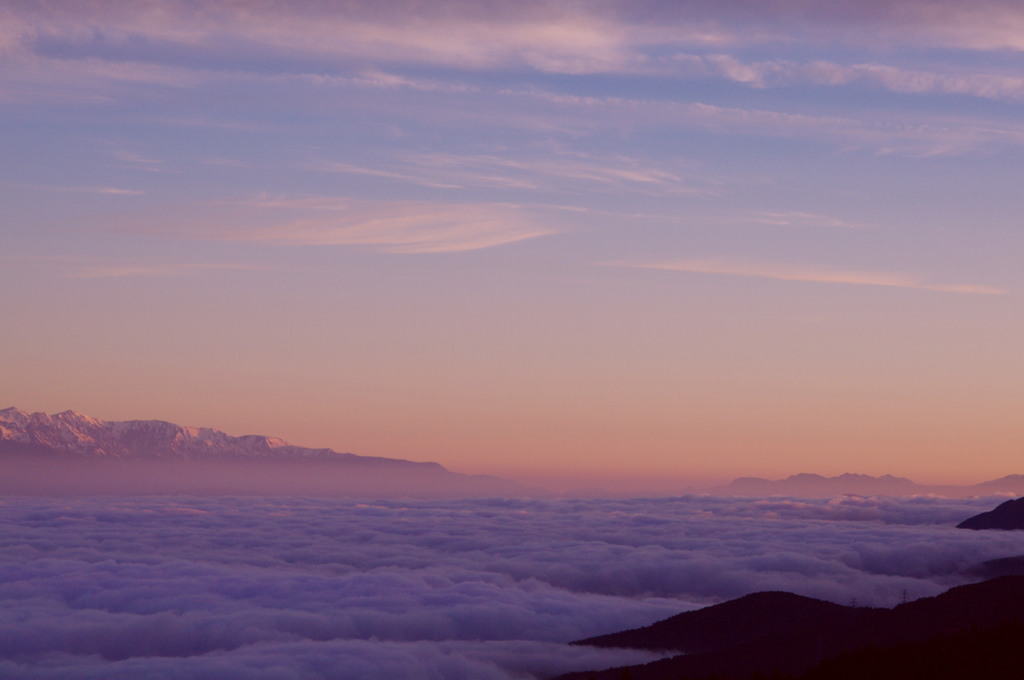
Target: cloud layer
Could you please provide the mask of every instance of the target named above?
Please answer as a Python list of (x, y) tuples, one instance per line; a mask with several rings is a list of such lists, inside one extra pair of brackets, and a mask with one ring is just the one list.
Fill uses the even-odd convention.
[(960, 571), (978, 561), (1024, 552), (1024, 537), (1010, 533), (964, 532), (951, 528), (957, 521), (993, 504), (993, 499), (970, 500), (849, 498), (815, 501), (792, 499), (750, 500), (687, 497), (625, 501), (585, 500), (506, 500), (356, 503), (294, 499), (126, 499), (54, 501), (7, 498), (0, 508), (0, 676), (11, 678), (293, 677), (366, 679), (403, 678), (510, 678), (645, 661), (653, 657), (633, 652), (571, 648), (563, 644), (572, 639), (641, 625), (696, 606), (758, 590), (783, 589), (835, 600), (892, 605), (906, 588), (914, 598), (932, 594), (961, 581)]
[(916, 0), (897, 4), (878, 2), (715, 2), (691, 0), (674, 4), (607, 2), (585, 4), (553, 0), (509, 4), (476, 0), (461, 0), (426, 4), (407, 1), (325, 3), (312, 0), (285, 3), (272, 0), (243, 5), (172, 0), (144, 3), (110, 2), (97, 5), (68, 2), (22, 2), (7, 10), (8, 29), (0, 35), (0, 46), (25, 41), (66, 41), (111, 50), (124, 49), (129, 38), (144, 38), (153, 52), (166, 45), (182, 45), (223, 56), (224, 48), (264, 47), (284, 51), (391, 61), (431, 62), (473, 69), (520, 63), (537, 69), (571, 73), (633, 69), (646, 62), (645, 48), (677, 44), (773, 43), (792, 35), (795, 26), (810, 37), (829, 39), (844, 35), (847, 41), (872, 44), (913, 41), (926, 45), (983, 49), (1024, 49), (1019, 31), (1024, 15), (1018, 3), (1006, 0), (972, 3), (969, 10), (957, 2)]
[[(845, 44), (859, 50), (906, 45), (988, 51), (1024, 49), (1024, 13), (1018, 3), (996, 0), (970, 5), (926, 0), (892, 3), (742, 2), (623, 3), (614, 1), (583, 4), (553, 0), (508, 4), (470, 0), (424, 4), (398, 0), (378, 3), (266, 2), (238, 4), (161, 0), (145, 3), (22, 2), (5, 9), (0, 47), (11, 66), (8, 100), (26, 96), (26, 90), (55, 87), (49, 95), (70, 97), (84, 82), (191, 87), (218, 74), (325, 74), (364, 69), (369, 65), (438, 67), (466, 72), (509, 69), (564, 74), (665, 74), (714, 76), (759, 87), (797, 81), (834, 85), (863, 79), (898, 92), (939, 92), (1019, 99), (1022, 91), (1020, 75), (971, 69), (952, 74), (873, 63), (840, 64), (824, 60), (746, 60), (736, 55), (752, 48), (771, 50), (793, 44), (794, 36), (807, 45)], [(373, 67), (367, 80), (393, 85), (410, 82), (398, 76), (373, 77)]]

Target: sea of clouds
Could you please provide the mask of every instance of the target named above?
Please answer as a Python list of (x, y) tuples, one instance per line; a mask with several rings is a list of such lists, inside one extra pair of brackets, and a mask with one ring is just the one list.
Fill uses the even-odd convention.
[(489, 500), (361, 502), (331, 499), (205, 498), (0, 498), (0, 679), (125, 678), (419, 680), (543, 678), (568, 671), (645, 662), (657, 657), (645, 652), (567, 646), (569, 640), (640, 626), (688, 609), (761, 590), (785, 590), (846, 603), (891, 607), (903, 596), (928, 597), (967, 580), (960, 573), (979, 561), (1024, 553), (1024, 532), (978, 532), (953, 529), (960, 520), (994, 506), (1000, 499), (953, 500), (933, 498), (739, 499), (695, 497), (625, 500)]

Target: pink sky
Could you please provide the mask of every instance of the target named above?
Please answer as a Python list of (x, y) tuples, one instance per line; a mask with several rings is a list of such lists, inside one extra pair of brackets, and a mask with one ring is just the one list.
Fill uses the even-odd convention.
[(1024, 471), (1024, 311), (1020, 211), (1024, 12), (1016, 2), (816, 2), (536, 3), (251, 3), (150, 3), (13, 3), (0, 10), (0, 239), (0, 405), (51, 413), (71, 408), (106, 420), (159, 419), (364, 454), (437, 461), (454, 470), (553, 483), (680, 487), (744, 475), (892, 473), (923, 482), (968, 483)]

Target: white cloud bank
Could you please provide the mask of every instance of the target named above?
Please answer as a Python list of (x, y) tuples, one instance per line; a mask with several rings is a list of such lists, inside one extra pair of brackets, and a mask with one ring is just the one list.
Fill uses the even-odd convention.
[(362, 503), (297, 499), (8, 499), (0, 501), (0, 676), (7, 678), (210, 678), (483, 679), (506, 680), (649, 660), (645, 653), (567, 648), (568, 640), (646, 624), (695, 606), (759, 590), (784, 589), (843, 602), (892, 605), (906, 588), (913, 597), (931, 595), (961, 581), (960, 571), (982, 560), (1024, 553), (1024, 536), (1013, 532), (970, 532), (953, 529), (955, 523), (995, 504), (995, 500), (838, 498), (833, 500), (684, 498), (630, 500), (502, 500)]

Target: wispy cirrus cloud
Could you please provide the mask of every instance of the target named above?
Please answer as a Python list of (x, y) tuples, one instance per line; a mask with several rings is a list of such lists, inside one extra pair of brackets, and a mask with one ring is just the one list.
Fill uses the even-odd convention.
[(200, 204), (167, 211), (161, 216), (122, 217), (114, 221), (115, 228), (124, 231), (199, 239), (299, 246), (364, 246), (386, 253), (446, 253), (479, 250), (553, 234), (556, 230), (524, 206), (495, 203), (451, 203), (416, 201), (376, 201), (329, 197), (262, 197), (246, 201)]
[(515, 154), (462, 154), (434, 152), (409, 154), (395, 158), (387, 169), (319, 159), (306, 166), (314, 170), (374, 176), (404, 181), (435, 188), (458, 189), (473, 187), (558, 191), (565, 192), (606, 192), (610, 190), (666, 195), (704, 193), (707, 189), (698, 189), (695, 181), (677, 172), (622, 156), (608, 158), (579, 153)]
[(728, 54), (699, 55), (691, 54), (678, 54), (668, 61), (678, 65), (683, 74), (715, 76), (757, 88), (766, 88), (796, 84), (811, 84), (829, 86), (838, 86), (858, 82), (875, 84), (893, 92), (919, 94), (958, 94), (993, 99), (1019, 100), (1024, 97), (1024, 77), (969, 69), (962, 67), (945, 71), (905, 68), (879, 63), (863, 63), (848, 65), (822, 60), (801, 63), (786, 60), (744, 61)]
[(719, 259), (704, 259), (639, 263), (613, 262), (599, 263), (604, 265), (675, 271), (693, 273), (722, 275), (785, 281), (903, 288), (927, 291), (971, 294), (994, 295), (1007, 294), (1007, 289), (989, 286), (970, 284), (938, 284), (925, 282), (909, 274), (863, 270), (837, 269), (777, 263), (761, 263)]
[(378, 69), (371, 69), (354, 76), (341, 76), (311, 73), (303, 74), (299, 77), (303, 80), (315, 86), (352, 86), (379, 89), (407, 89), (428, 92), (467, 93), (474, 92), (479, 92), (480, 88), (459, 83), (454, 83), (422, 78), (412, 78), (398, 74), (386, 72)]
[[(715, 3), (693, 0), (672, 3), (611, 1), (585, 4), (555, 0), (538, 0), (514, 4), (460, 0), (424, 4), (410, 1), (324, 3), (313, 0), (270, 0), (244, 5), (176, 0), (92, 3), (30, 0), (0, 8), (0, 102), (115, 99), (120, 88), (146, 84), (178, 88), (195, 86), (216, 77), (291, 74), (317, 84), (341, 82), (366, 86), (452, 92), (473, 88), (462, 84), (385, 72), (387, 66), (441, 67), (465, 72), (512, 69), (566, 74), (631, 73), (682, 75), (694, 70), (759, 87), (791, 82), (837, 85), (859, 81), (874, 82), (897, 92), (945, 92), (992, 98), (1024, 98), (1024, 84), (1016, 73), (946, 72), (870, 63), (843, 65), (820, 59), (803, 64), (775, 58), (752, 63), (727, 52), (754, 46), (785, 50), (796, 42), (818, 48), (838, 42), (855, 47), (886, 45), (992, 50), (1024, 50), (1024, 6), (1009, 0), (985, 0), (967, 5), (941, 0), (910, 0), (896, 4), (873, 2), (794, 3), (781, 1)], [(677, 50), (715, 50), (721, 54), (670, 55)]]
[(331, 214), (321, 217), (305, 217), (263, 229), (258, 229), (240, 236), (245, 240), (302, 245), (363, 245), (394, 253), (435, 253), (477, 250), (508, 244), (550, 234), (553, 230), (537, 224), (516, 206), (487, 204), (440, 204), (409, 202), (378, 204), (360, 204), (347, 201), (326, 210)]
[(870, 225), (852, 222), (832, 216), (798, 211), (775, 212), (771, 211), (760, 211), (746, 215), (738, 221), (742, 221), (773, 226), (792, 227), (824, 227), (848, 229), (866, 228)]
[(461, 184), (446, 183), (421, 174), (376, 168), (351, 163), (323, 160), (309, 162), (305, 167), (312, 170), (345, 174), (364, 175), (404, 181), (433, 188), (450, 189), (462, 188)]
[(215, 3), (185, 3), (174, 0), (160, 0), (142, 5), (120, 1), (90, 7), (75, 3), (23, 3), (6, 11), (9, 28), (3, 42), (9, 49), (46, 50), (59, 55), (67, 44), (104, 53), (115, 52), (119, 58), (147, 51), (138, 44), (187, 47), (191, 52), (208, 54), (211, 62), (224, 61), (225, 54), (235, 50), (245, 53), (253, 44), (288, 57), (315, 55), (334, 60), (371, 60), (376, 62), (432, 64), (468, 69), (482, 69), (518, 64), (543, 71), (577, 73), (624, 71), (643, 58), (630, 47), (637, 42), (637, 28), (630, 28), (608, 11), (596, 11), (561, 2), (531, 2), (512, 6), (495, 3), (454, 2), (425, 5), (407, 2), (325, 4), (317, 2), (288, 3), (269, 1), (245, 7)]
[(512, 4), (484, 0), (452, 0), (426, 4), (405, 0), (335, 4), (304, 0), (270, 0), (244, 5), (176, 0), (156, 0), (144, 4), (119, 0), (99, 4), (29, 1), (7, 6), (0, 48), (34, 47), (40, 39), (52, 48), (54, 42), (144, 51), (145, 43), (179, 45), (210, 52), (255, 45), (294, 54), (316, 54), (397, 63), (434, 63), (473, 69), (519, 64), (555, 72), (605, 72), (646, 67), (646, 48), (677, 44), (708, 45), (790, 42), (796, 30), (808, 41), (843, 39), (847, 42), (875, 45), (890, 42), (979, 49), (1024, 49), (1024, 8), (1012, 0), (980, 0), (968, 6), (949, 0), (908, 0), (897, 4), (858, 0), (825, 3), (737, 0), (727, 3), (687, 0), (675, 3), (613, 1), (584, 4), (555, 0), (537, 0)]
[[(0, 102), (29, 100), (110, 102), (135, 85), (189, 88), (216, 79), (298, 79), (314, 87), (335, 84), (458, 96), (469, 94), (491, 102), (501, 97), (485, 87), (457, 82), (451, 73), (511, 69), (561, 73), (643, 73), (676, 78), (700, 74), (761, 88), (807, 82), (828, 88), (868, 82), (895, 92), (956, 94), (1017, 101), (1024, 99), (1024, 79), (1012, 68), (1000, 72), (972, 66), (918, 68), (872, 62), (843, 64), (827, 59), (823, 46), (840, 38), (855, 47), (876, 44), (957, 46), (972, 49), (1024, 49), (1024, 6), (1003, 0), (973, 3), (969, 11), (956, 3), (913, 0), (899, 4), (899, 11), (875, 2), (791, 3), (778, 1), (714, 3), (688, 0), (670, 8), (661, 4), (612, 2), (588, 5), (549, 0), (512, 5), (464, 0), (425, 5), (404, 1), (334, 5), (305, 0), (293, 4), (269, 0), (243, 8), (217, 3), (156, 0), (150, 3), (24, 2), (3, 10), (0, 48), (7, 58), (0, 64)], [(923, 121), (918, 111), (911, 122), (822, 120), (819, 115), (678, 101), (673, 112), (653, 113), (657, 103), (618, 99), (618, 114), (642, 125), (647, 117), (676, 117), (679, 122), (810, 135), (826, 133), (843, 139), (842, 144), (867, 144), (883, 152), (921, 156), (964, 153), (990, 144), (1020, 143), (1020, 132), (970, 121)], [(737, 55), (753, 44), (789, 55), (794, 44), (813, 49), (822, 57), (804, 62), (780, 57), (753, 61)], [(446, 75), (433, 78), (396, 73), (403, 66), (451, 68)], [(460, 114), (481, 121), (485, 116), (478, 103)], [(519, 111), (520, 118), (536, 121), (545, 117)], [(508, 172), (491, 177), (500, 184)]]
[(121, 163), (129, 167), (155, 172), (161, 171), (163, 165), (163, 161), (159, 159), (143, 155), (126, 149), (115, 148), (108, 151), (109, 155)]
[(69, 267), (69, 275), (76, 278), (109, 278), (167, 276), (182, 276), (212, 271), (263, 271), (267, 268), (241, 264), (159, 263), (78, 263)]
[(674, 172), (643, 164), (634, 159), (620, 157), (612, 158), (599, 158), (583, 154), (566, 155), (558, 154), (542, 158), (519, 158), (493, 154), (463, 155), (435, 153), (417, 155), (409, 158), (410, 163), (459, 177), (467, 184), (475, 182), (536, 188), (541, 184), (550, 185), (551, 180), (560, 180), (569, 184), (584, 185), (601, 190), (615, 187), (636, 190), (647, 190), (663, 193), (697, 193), (683, 177)]
[(97, 279), (104, 278), (189, 276), (206, 272), (227, 271), (267, 271), (269, 267), (261, 265), (242, 263), (163, 262), (150, 260), (68, 256), (48, 256), (33, 258), (37, 265), (54, 267), (69, 278)]
[(121, 187), (107, 186), (35, 186), (32, 188), (65, 193), (96, 194), (114, 196), (135, 196), (144, 195), (146, 191)]
[(983, 121), (966, 117), (938, 116), (923, 119), (915, 114), (889, 114), (885, 118), (855, 117), (851, 115), (820, 115), (763, 108), (728, 106), (703, 102), (688, 102), (606, 96), (584, 96), (536, 90), (505, 90), (506, 97), (529, 99), (548, 103), (551, 120), (558, 120), (557, 115), (572, 116), (574, 126), (600, 129), (624, 123), (665, 126), (683, 129), (697, 129), (720, 134), (813, 139), (844, 149), (869, 149), (880, 155), (897, 154), (915, 157), (962, 155), (992, 149), (1024, 145), (1024, 125), (1006, 121)]
[(145, 193), (144, 191), (113, 187), (92, 187), (82, 189), (82, 191), (107, 195), (117, 195), (132, 196), (141, 195)]
[(36, 53), (31, 47), (31, 38), (23, 35), (28, 44), (8, 45), (7, 49), (0, 48), (0, 103), (30, 103), (34, 102), (67, 103), (107, 103), (117, 98), (119, 93), (134, 87), (149, 85), (176, 88), (192, 87), (204, 81), (207, 75), (204, 70), (152, 62), (143, 57), (120, 60), (96, 56), (69, 58), (56, 58)]

